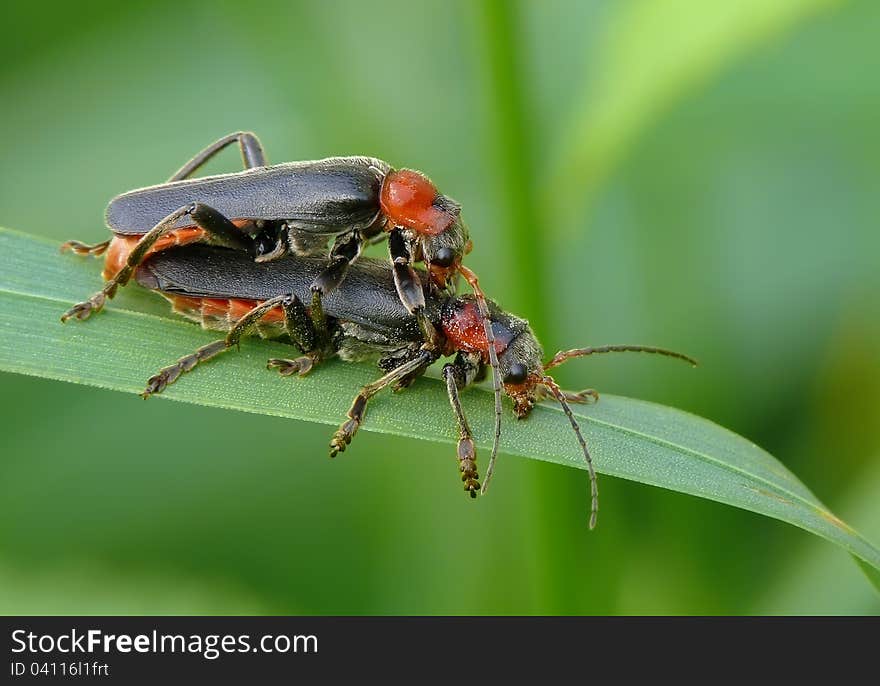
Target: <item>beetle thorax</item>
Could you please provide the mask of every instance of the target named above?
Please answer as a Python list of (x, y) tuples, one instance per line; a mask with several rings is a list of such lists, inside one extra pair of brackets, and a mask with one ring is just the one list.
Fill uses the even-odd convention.
[(457, 218), (459, 209), (457, 204), (439, 193), (436, 187), (426, 176), (416, 171), (404, 169), (389, 172), (384, 179), (380, 194), (380, 202), (382, 210), (392, 225), (411, 229), (421, 234), (436, 235), (443, 233)]

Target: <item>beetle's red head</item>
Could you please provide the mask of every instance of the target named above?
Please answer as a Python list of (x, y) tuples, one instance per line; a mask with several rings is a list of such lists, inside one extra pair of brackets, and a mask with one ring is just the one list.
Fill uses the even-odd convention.
[(381, 210), (393, 225), (409, 228), (421, 234), (435, 236), (443, 233), (455, 222), (460, 213), (460, 206), (454, 201), (438, 192), (433, 183), (421, 173), (411, 170), (404, 169), (389, 172), (383, 182), (380, 195)]

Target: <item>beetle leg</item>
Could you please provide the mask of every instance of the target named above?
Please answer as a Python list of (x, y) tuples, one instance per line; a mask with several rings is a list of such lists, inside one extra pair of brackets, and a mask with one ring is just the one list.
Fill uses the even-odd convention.
[(304, 355), (294, 359), (286, 358), (272, 358), (267, 361), (267, 369), (277, 369), (280, 376), (291, 376), (296, 373), (299, 376), (304, 376), (310, 372), (316, 361), (314, 357), (308, 355)]
[(367, 403), (370, 398), (384, 388), (397, 382), (402, 379), (427, 367), (436, 359), (436, 355), (426, 350), (421, 350), (418, 355), (389, 372), (376, 381), (363, 387), (355, 398), (347, 414), (348, 418), (335, 433), (330, 443), (330, 457), (336, 456), (339, 452), (343, 452), (351, 441), (363, 421)]
[[(378, 366), (385, 371), (390, 371), (396, 368), (402, 364), (421, 355), (424, 349), (417, 343), (401, 355), (399, 351), (379, 359)], [(405, 389), (412, 385), (418, 377), (424, 374), (426, 368), (422, 367), (398, 380), (392, 387), (392, 392), (396, 393)]]
[(315, 326), (302, 302), (298, 296), (291, 294), (285, 298), (282, 304), (284, 313), (284, 327), (291, 340), (298, 346), (303, 353), (311, 353), (318, 347), (319, 342)]
[(393, 274), (395, 286), (401, 301), (409, 312), (414, 314), (419, 310), (423, 310), (425, 306), (425, 299), (420, 280), (417, 274), (411, 265), (411, 252), (401, 229), (397, 228), (390, 232), (389, 239), (389, 251), (393, 267)]
[(162, 391), (170, 384), (177, 380), (181, 374), (191, 371), (200, 363), (210, 359), (238, 345), (241, 338), (247, 334), (260, 320), (268, 312), (278, 306), (283, 306), (289, 296), (280, 296), (268, 300), (256, 306), (243, 315), (232, 327), (225, 338), (217, 340), (199, 348), (191, 354), (181, 358), (175, 363), (162, 369), (148, 380), (146, 387), (141, 396), (145, 398)]
[(363, 244), (363, 239), (357, 230), (337, 237), (329, 254), (329, 264), (314, 280), (310, 287), (312, 294), (311, 312), (315, 327), (319, 334), (326, 337), (326, 325), (323, 304), (323, 296), (337, 288), (343, 281), (351, 264), (355, 262), (360, 255)]
[(337, 236), (329, 254), (329, 265), (316, 277), (311, 286), (311, 291), (323, 296), (337, 288), (342, 282), (347, 274), (349, 266), (355, 262), (360, 255), (363, 244), (363, 240), (358, 230)]
[(397, 228), (390, 232), (389, 239), (389, 251), (392, 262), (394, 283), (399, 297), (406, 309), (416, 317), (424, 338), (426, 349), (436, 351), (439, 347), (440, 338), (435, 328), (425, 314), (425, 297), (419, 277), (411, 264), (411, 252), (401, 229)]
[(191, 217), (194, 223), (224, 244), (241, 248), (247, 248), (247, 238), (233, 223), (218, 211), (201, 203), (193, 203), (176, 210), (163, 219), (141, 238), (129, 254), (125, 264), (115, 276), (109, 280), (101, 290), (86, 301), (76, 304), (61, 317), (61, 321), (65, 322), (72, 317), (82, 320), (88, 318), (92, 313), (101, 309), (107, 300), (113, 298), (118, 288), (126, 285), (137, 268), (146, 258), (154, 244), (164, 235), (176, 229), (179, 220), (187, 216)]
[(562, 391), (563, 396), (566, 401), (573, 403), (594, 403), (599, 401), (599, 395), (597, 391), (593, 389), (586, 389), (578, 392)]
[(304, 354), (300, 357), (295, 359), (275, 358), (269, 359), (267, 365), (269, 369), (275, 368), (283, 376), (289, 376), (295, 373), (302, 377), (308, 373), (316, 363), (323, 359), (322, 351), (318, 349), (318, 337), (313, 323), (301, 300), (295, 294), (287, 297), (282, 304), (285, 316), (284, 326), (290, 338)]
[(112, 239), (107, 240), (96, 244), (86, 244), (76, 240), (71, 240), (64, 243), (59, 247), (62, 252), (69, 250), (79, 255), (87, 255), (98, 256), (103, 255), (109, 246)]
[(255, 134), (251, 132), (238, 132), (228, 135), (216, 141), (200, 152), (191, 159), (172, 176), (168, 181), (176, 181), (188, 178), (218, 153), (230, 145), (238, 143), (242, 156), (245, 169), (266, 166), (267, 162), (261, 143)]
[(325, 315), (323, 305), (323, 296), (338, 287), (344, 279), (350, 266), (359, 256), (363, 245), (363, 241), (359, 232), (356, 231), (337, 237), (331, 250), (329, 257), (330, 264), (315, 278), (310, 288), (312, 295), (310, 314), (316, 334), (322, 341), (326, 341), (328, 335)]
[(270, 262), (285, 256), (289, 253), (288, 228), (285, 224), (276, 222), (269, 222), (253, 240), (253, 246), (254, 261), (258, 263)]
[[(562, 396), (568, 403), (591, 404), (598, 402), (599, 398), (599, 392), (591, 388), (576, 392), (560, 390)], [(547, 388), (540, 385), (535, 388), (536, 395), (535, 402), (541, 402), (551, 396)]]
[(456, 358), (454, 363), (444, 365), (442, 373), (447, 385), (448, 396), (458, 424), (459, 432), (459, 438), (457, 449), (461, 479), (464, 484), (464, 489), (475, 499), (480, 490), (479, 476), (476, 463), (476, 451), (470, 427), (460, 402), (459, 391), (471, 383), (476, 375), (479, 365), (472, 363), (459, 354)]
[[(266, 166), (267, 162), (262, 145), (257, 136), (251, 132), (237, 132), (223, 137), (213, 143), (193, 157), (170, 178), (169, 182), (182, 180), (189, 177), (218, 153), (230, 145), (238, 143), (242, 156), (244, 168), (248, 169)], [(73, 240), (61, 245), (61, 251), (69, 250), (80, 255), (91, 255), (98, 256), (104, 253), (110, 243), (110, 240), (93, 245), (89, 245)], [(236, 231), (230, 236), (236, 247), (242, 247), (242, 237), (240, 231)], [(228, 227), (224, 225), (219, 232), (228, 234)], [(86, 318), (88, 313), (81, 317), (77, 314), (77, 318)], [(229, 239), (230, 235), (224, 237)]]

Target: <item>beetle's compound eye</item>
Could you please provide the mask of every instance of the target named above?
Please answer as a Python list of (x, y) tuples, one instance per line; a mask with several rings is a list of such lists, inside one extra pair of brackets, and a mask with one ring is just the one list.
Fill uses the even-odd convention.
[(452, 248), (446, 247), (441, 247), (430, 260), (432, 265), (436, 265), (445, 268), (451, 266), (456, 257), (455, 252)]
[(528, 369), (524, 364), (518, 363), (514, 363), (510, 367), (503, 380), (505, 384), (511, 384), (516, 385), (524, 383), (528, 377)]

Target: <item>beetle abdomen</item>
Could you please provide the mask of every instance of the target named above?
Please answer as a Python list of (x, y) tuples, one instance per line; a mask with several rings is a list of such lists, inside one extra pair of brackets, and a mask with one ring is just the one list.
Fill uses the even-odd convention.
[[(171, 303), (173, 311), (199, 323), (204, 329), (227, 331), (249, 311), (263, 302), (258, 300), (201, 298), (159, 292)], [(259, 335), (264, 338), (278, 338), (286, 334), (283, 325), (284, 315), (280, 306), (267, 311), (255, 328)]]
[[(137, 244), (140, 238), (139, 236), (116, 235), (112, 240), (105, 254), (104, 268), (101, 275), (104, 280), (110, 280), (123, 268), (130, 252)], [(147, 253), (147, 256), (172, 248), (195, 243), (204, 242), (209, 238), (202, 228), (190, 226), (177, 229), (160, 237)]]

